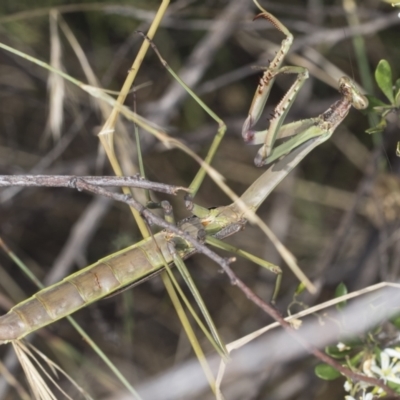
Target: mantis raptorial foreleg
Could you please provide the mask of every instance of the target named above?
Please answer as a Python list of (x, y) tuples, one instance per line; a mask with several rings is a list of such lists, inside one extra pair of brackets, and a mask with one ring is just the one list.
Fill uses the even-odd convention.
[[(277, 29), (283, 33), (286, 37), (281, 43), (281, 47), (265, 71), (256, 90), (249, 112), (242, 129), (242, 135), (245, 141), (250, 144), (257, 144), (264, 143), (257, 156), (260, 161), (257, 165), (260, 166), (264, 165), (263, 160), (270, 155), (275, 141), (279, 136), (279, 131), (293, 102), (308, 76), (308, 70), (302, 67), (287, 66), (281, 68), (282, 63), (293, 42), (293, 37), (289, 30), (275, 17), (260, 7), (256, 1), (256, 3), (263, 12), (255, 17), (255, 19), (264, 18), (270, 21)], [(269, 129), (260, 131), (256, 131), (252, 130), (253, 126), (257, 123), (263, 111), (275, 79), (280, 74), (298, 74), (297, 78), (289, 90), (275, 108), (270, 123)]]
[[(302, 67), (287, 66), (281, 68), (281, 65), (293, 42), (293, 36), (287, 28), (274, 16), (266, 11), (255, 1), (257, 5), (263, 12), (253, 19), (264, 18), (270, 21), (277, 29), (283, 33), (286, 37), (281, 43), (281, 47), (265, 71), (256, 90), (247, 118), (244, 123), (242, 130), (242, 135), (245, 141), (250, 144), (256, 144), (265, 143), (260, 150), (255, 163), (259, 166), (264, 165), (263, 161), (270, 155), (276, 139), (280, 137), (280, 129), (293, 102), (308, 76), (308, 70)], [(273, 84), (278, 74), (298, 74), (297, 78), (289, 90), (275, 108), (270, 123), (269, 129), (260, 131), (256, 131), (252, 130), (253, 126), (257, 123), (263, 111)]]
[[(262, 12), (255, 18), (263, 18), (268, 20), (287, 37), (282, 41), (280, 49), (264, 73), (257, 88), (246, 120), (242, 129), (242, 135), (245, 141), (250, 144), (263, 144), (255, 159), (255, 165), (260, 166), (272, 163), (298, 146), (314, 137), (332, 133), (347, 114), (350, 106), (360, 109), (366, 108), (368, 104), (367, 99), (359, 93), (354, 84), (346, 77), (341, 78), (339, 82), (339, 90), (343, 97), (341, 104), (336, 103), (322, 115), (318, 117), (294, 122), (286, 125), (282, 125), (288, 112), (305, 80), (308, 76), (308, 71), (301, 67), (281, 67), (284, 57), (288, 52), (293, 41), (293, 37), (289, 30), (275, 17), (264, 9), (254, 0)], [(298, 73), (297, 78), (283, 98), (275, 108), (268, 129), (260, 131), (251, 130), (262, 114), (272, 86), (277, 74)], [(289, 138), (286, 142), (274, 148), (276, 139)], [(330, 121), (331, 115), (334, 115), (335, 122)], [(324, 120), (328, 123), (323, 125)], [(315, 129), (318, 125), (319, 129)]]

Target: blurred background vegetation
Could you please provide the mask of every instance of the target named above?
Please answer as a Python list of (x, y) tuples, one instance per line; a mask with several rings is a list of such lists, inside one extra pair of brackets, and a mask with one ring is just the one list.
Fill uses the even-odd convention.
[[(400, 264), (400, 205), (399, 160), (395, 155), (395, 144), (400, 138), (398, 117), (391, 118), (383, 135), (370, 136), (364, 132), (372, 125), (367, 116), (352, 110), (331, 140), (310, 154), (267, 200), (258, 213), (296, 257), (305, 273), (318, 285), (317, 295), (303, 294), (302, 301), (311, 306), (333, 297), (336, 286), (343, 281), (351, 291), (382, 281), (398, 279)], [(252, 66), (267, 66), (283, 37), (268, 21), (251, 21), (257, 11), (251, 0), (173, 1), (154, 41), (171, 66), (229, 126), (213, 165), (239, 195), (263, 172), (252, 164), (257, 148), (243, 144), (240, 132), (262, 71)], [(311, 73), (289, 115), (288, 121), (317, 116), (339, 98), (335, 84), (340, 76), (348, 75), (364, 86), (367, 92), (383, 99), (374, 82), (373, 72), (380, 59), (388, 59), (395, 79), (400, 78), (400, 20), (395, 9), (381, 1), (273, 0), (261, 4), (280, 19), (296, 38), (285, 63), (306, 66)], [(0, 51), (0, 174), (36, 174), (105, 175), (113, 173), (100, 153), (96, 134), (104, 121), (88, 95), (66, 82), (62, 93), (49, 90), (48, 72), (4, 51)], [(43, 281), (50, 283), (142, 238), (127, 208), (68, 189), (3, 189), (0, 193), (0, 236)], [(72, 31), (103, 88), (119, 91), (143, 38), (133, 31), (147, 31), (160, 1), (79, 2), (39, 0), (33, 2), (19, 0), (0, 2), (0, 41), (45, 61), (55, 56), (66, 73), (87, 82), (81, 63), (60, 28), (50, 30), (49, 9), (59, 11), (58, 20)], [(76, 314), (77, 319), (132, 383), (136, 385), (194, 356), (159, 277), (155, 278), (133, 289), (90, 306)], [(148, 52), (135, 83), (152, 83), (136, 93), (137, 112), (162, 127), (204, 157), (218, 127), (193, 100), (182, 94), (152, 51)], [(343, 399), (343, 380), (322, 382), (312, 373), (316, 361), (306, 355), (288, 363), (275, 358), (251, 374), (226, 383), (226, 399)], [(272, 322), (237, 290), (210, 260), (199, 254), (186, 261), (225, 341), (229, 342)], [(120, 398), (121, 385), (64, 319), (37, 333), (32, 342), (68, 371), (95, 399)], [(169, 150), (143, 132), (144, 163), (149, 180), (188, 186), (199, 165), (179, 150)], [(276, 306), (285, 312), (298, 282), (283, 264), (272, 245), (258, 228), (250, 226), (230, 239), (231, 243), (283, 267), (285, 276)], [(12, 305), (34, 293), (35, 288), (2, 252), (0, 256), (0, 309), (5, 313)], [(252, 263), (239, 259), (232, 268), (262, 299), (270, 299), (275, 277)], [(194, 201), (206, 207), (225, 205), (230, 200), (207, 178)], [(278, 77), (259, 126), (266, 126), (269, 114), (293, 81), (293, 76)], [(187, 216), (182, 196), (171, 199), (177, 219)], [(1, 399), (19, 398), (3, 380), (0, 389)], [(136, 163), (135, 145), (128, 145), (130, 160), (124, 159), (125, 165)], [(183, 398), (211, 398), (207, 390)], [(63, 117), (57, 117), (56, 101), (62, 101)], [(1, 347), (1, 352), (11, 360), (8, 346)], [(133, 138), (133, 125), (123, 123)], [(20, 368), (13, 366), (13, 374), (21, 376)], [(133, 105), (132, 95), (126, 104)]]

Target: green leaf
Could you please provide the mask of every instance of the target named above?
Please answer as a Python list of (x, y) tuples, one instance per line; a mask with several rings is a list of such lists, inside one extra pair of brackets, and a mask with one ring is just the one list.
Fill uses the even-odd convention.
[(355, 355), (356, 356), (351, 357), (348, 361), (349, 364), (354, 367), (357, 367), (360, 362), (364, 356), (365, 355), (364, 351), (360, 351), (360, 352)]
[(398, 107), (399, 109), (400, 105), (400, 89), (398, 89), (395, 95), (395, 103), (396, 107)]
[(398, 393), (400, 393), (400, 385), (390, 381), (387, 382), (387, 383), (390, 388), (394, 390)]
[(395, 86), (394, 84), (395, 88), (395, 92), (399, 92), (400, 90), (400, 78), (395, 81)]
[(376, 112), (378, 111), (374, 109), (377, 107), (381, 107), (389, 106), (391, 105), (388, 105), (379, 99), (371, 95), (366, 95), (366, 96), (368, 100), (368, 108), (365, 110), (368, 112)]
[(295, 292), (295, 296), (297, 296), (301, 294), (306, 288), (306, 286), (301, 282), (297, 287)]
[(328, 346), (324, 349), (327, 354), (333, 358), (338, 359), (342, 359), (351, 352), (351, 348), (340, 351), (338, 347), (339, 346)]
[(383, 117), (378, 124), (374, 127), (370, 128), (367, 130), (366, 129), (366, 133), (370, 134), (381, 133), (383, 132), (386, 127), (387, 124), (385, 119)]
[(396, 148), (396, 156), (399, 157), (400, 157), (400, 142), (398, 142)]
[(390, 318), (390, 322), (397, 328), (400, 329), (400, 315), (397, 315)]
[(392, 76), (392, 72), (389, 63), (385, 60), (381, 60), (378, 64), (375, 73), (375, 78), (377, 83), (379, 87), (392, 104), (394, 103)]
[(327, 364), (320, 364), (315, 367), (315, 372), (316, 376), (324, 380), (334, 380), (341, 376), (341, 373), (329, 365)]
[(348, 291), (346, 286), (342, 281), (337, 287), (335, 291), (335, 298), (341, 297), (342, 296), (348, 294)]
[(378, 346), (374, 346), (373, 351), (376, 360), (380, 360), (380, 355), (382, 351), (381, 350)]
[[(335, 291), (335, 298), (338, 298), (347, 294), (348, 292), (346, 285), (344, 283), (340, 283), (337, 287)], [(336, 307), (338, 310), (342, 309), (346, 306), (347, 302), (345, 301), (344, 301), (337, 304)]]

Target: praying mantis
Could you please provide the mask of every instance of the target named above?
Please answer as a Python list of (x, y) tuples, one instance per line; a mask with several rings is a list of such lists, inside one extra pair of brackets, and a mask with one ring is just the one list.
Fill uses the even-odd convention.
[[(97, 262), (34, 295), (11, 309), (8, 313), (0, 318), (0, 342), (5, 343), (12, 341), (17, 342), (29, 334), (92, 303), (133, 283), (137, 283), (161, 270), (166, 266), (175, 264), (179, 268), (197, 300), (200, 299), (182, 261), (199, 250), (198, 245), (207, 245), (222, 248), (249, 259), (277, 274), (277, 282), (273, 297), (277, 296), (281, 274), (280, 268), (223, 242), (224, 238), (242, 230), (249, 217), (249, 212), (255, 212), (272, 191), (309, 152), (328, 139), (343, 120), (352, 106), (360, 109), (366, 107), (366, 100), (348, 78), (342, 78), (339, 83), (341, 98), (318, 117), (286, 124), (284, 122), (287, 113), (308, 74), (307, 70), (299, 67), (281, 67), (293, 39), (289, 31), (271, 14), (262, 9), (257, 18), (269, 20), (286, 36), (278, 53), (264, 73), (256, 92), (242, 131), (244, 139), (249, 144), (262, 145), (255, 162), (259, 166), (267, 166), (267, 170), (242, 195), (239, 200), (227, 206), (208, 209), (193, 202), (219, 144), (225, 132), (225, 124), (217, 118), (219, 129), (206, 158), (206, 164), (199, 172), (189, 186), (190, 196), (185, 200), (192, 216), (175, 224), (170, 207), (167, 203), (162, 203), (166, 219), (169, 223), (166, 229)], [(268, 130), (258, 132), (253, 130), (263, 110), (275, 78), (278, 74), (298, 74), (296, 81), (276, 108)], [(200, 306), (217, 346), (223, 349), (223, 344), (204, 306)], [(113, 99), (104, 96), (104, 100), (113, 106)], [(282, 139), (286, 140), (283, 144), (275, 145)], [(162, 60), (169, 71), (167, 63)]]
[[(186, 276), (186, 269), (182, 261), (197, 252), (197, 242), (232, 251), (269, 269), (278, 275), (274, 298), (276, 297), (281, 275), (280, 268), (265, 261), (224, 243), (223, 239), (241, 230), (248, 220), (248, 212), (255, 212), (273, 190), (308, 153), (331, 137), (335, 130), (347, 115), (351, 107), (362, 109), (367, 107), (368, 101), (357, 89), (349, 78), (344, 77), (339, 80), (340, 99), (330, 106), (327, 110), (317, 117), (284, 124), (286, 116), (304, 82), (308, 76), (308, 71), (303, 67), (281, 66), (293, 40), (293, 36), (279, 20), (256, 3), (262, 12), (256, 18), (269, 20), (285, 37), (277, 54), (265, 70), (255, 93), (248, 115), (243, 125), (242, 134), (246, 144), (262, 145), (254, 161), (257, 166), (268, 166), (267, 170), (243, 193), (239, 200), (229, 205), (210, 209), (195, 204), (193, 200), (206, 174), (206, 167), (202, 167), (189, 187), (190, 194), (186, 200), (186, 204), (192, 215), (176, 224), (177, 230), (172, 228), (175, 224), (169, 204), (164, 202), (163, 206), (166, 220), (170, 223), (170, 227), (118, 252), (108, 256), (53, 285), (40, 291), (28, 299), (16, 305), (6, 314), (0, 318), (0, 342), (5, 343), (19, 339), (100, 299), (133, 283), (138, 282), (164, 268), (166, 264), (171, 265), (175, 263)], [(295, 81), (274, 110), (268, 129), (256, 132), (254, 128), (263, 111), (275, 79), (280, 74), (297, 74)], [(211, 163), (218, 146), (225, 132), (225, 124), (214, 116), (219, 124), (219, 129), (206, 160), (207, 165)], [(171, 71), (156, 48), (155, 50), (167, 69)], [(283, 139), (284, 143), (276, 146), (276, 141)], [(206, 319), (211, 326), (211, 318), (206, 314)], [(144, 40), (152, 41), (144, 35)]]

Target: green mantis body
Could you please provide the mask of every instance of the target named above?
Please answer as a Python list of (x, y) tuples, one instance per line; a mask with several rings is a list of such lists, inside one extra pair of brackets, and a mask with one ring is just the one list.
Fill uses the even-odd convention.
[[(240, 230), (246, 222), (246, 208), (255, 211), (276, 186), (312, 149), (328, 139), (346, 116), (351, 106), (359, 109), (367, 107), (367, 100), (356, 89), (348, 78), (342, 78), (339, 83), (339, 89), (342, 97), (322, 114), (318, 117), (283, 125), (284, 118), (293, 101), (296, 94), (308, 75), (307, 70), (299, 67), (280, 67), (283, 58), (291, 44), (292, 38), (289, 32), (275, 17), (263, 10), (259, 17), (268, 19), (287, 36), (280, 51), (262, 77), (247, 118), (243, 127), (244, 140), (253, 144), (263, 143), (255, 162), (259, 165), (272, 164), (244, 193), (240, 198), (241, 202), (209, 210), (196, 205), (191, 207), (193, 216), (179, 222), (178, 227), (196, 240), (220, 247), (220, 240)], [(126, 286), (139, 281), (163, 268), (165, 264), (177, 263), (177, 256), (184, 259), (197, 252), (192, 244), (184, 238), (164, 230), (125, 249), (102, 259), (58, 283), (40, 291), (30, 298), (12, 308), (9, 312), (0, 318), (0, 339), (2, 343), (18, 339)], [(268, 130), (259, 132), (252, 131), (252, 127), (260, 117), (275, 77), (278, 73), (297, 73), (298, 77), (282, 101), (277, 106)], [(275, 140), (287, 138), (286, 142), (274, 148)], [(273, 272), (279, 272), (279, 267), (271, 266)]]
[[(194, 249), (189, 242), (166, 231), (162, 231), (154, 235), (107, 257), (106, 257), (57, 283), (40, 291), (30, 298), (14, 307), (5, 315), (0, 318), (0, 340), (5, 341), (20, 339), (29, 333), (68, 315), (85, 306), (106, 296), (115, 291), (142, 279), (162, 268), (165, 261), (169, 264), (173, 263), (173, 257), (168, 244), (172, 244), (181, 258), (186, 258), (194, 253)], [(213, 211), (208, 220), (195, 217), (186, 219), (180, 222), (178, 226), (196, 240), (200, 238), (199, 232), (205, 231), (208, 235), (214, 231), (224, 234), (224, 228), (232, 227), (236, 222), (240, 222), (240, 216), (234, 212), (233, 208), (221, 208)]]

